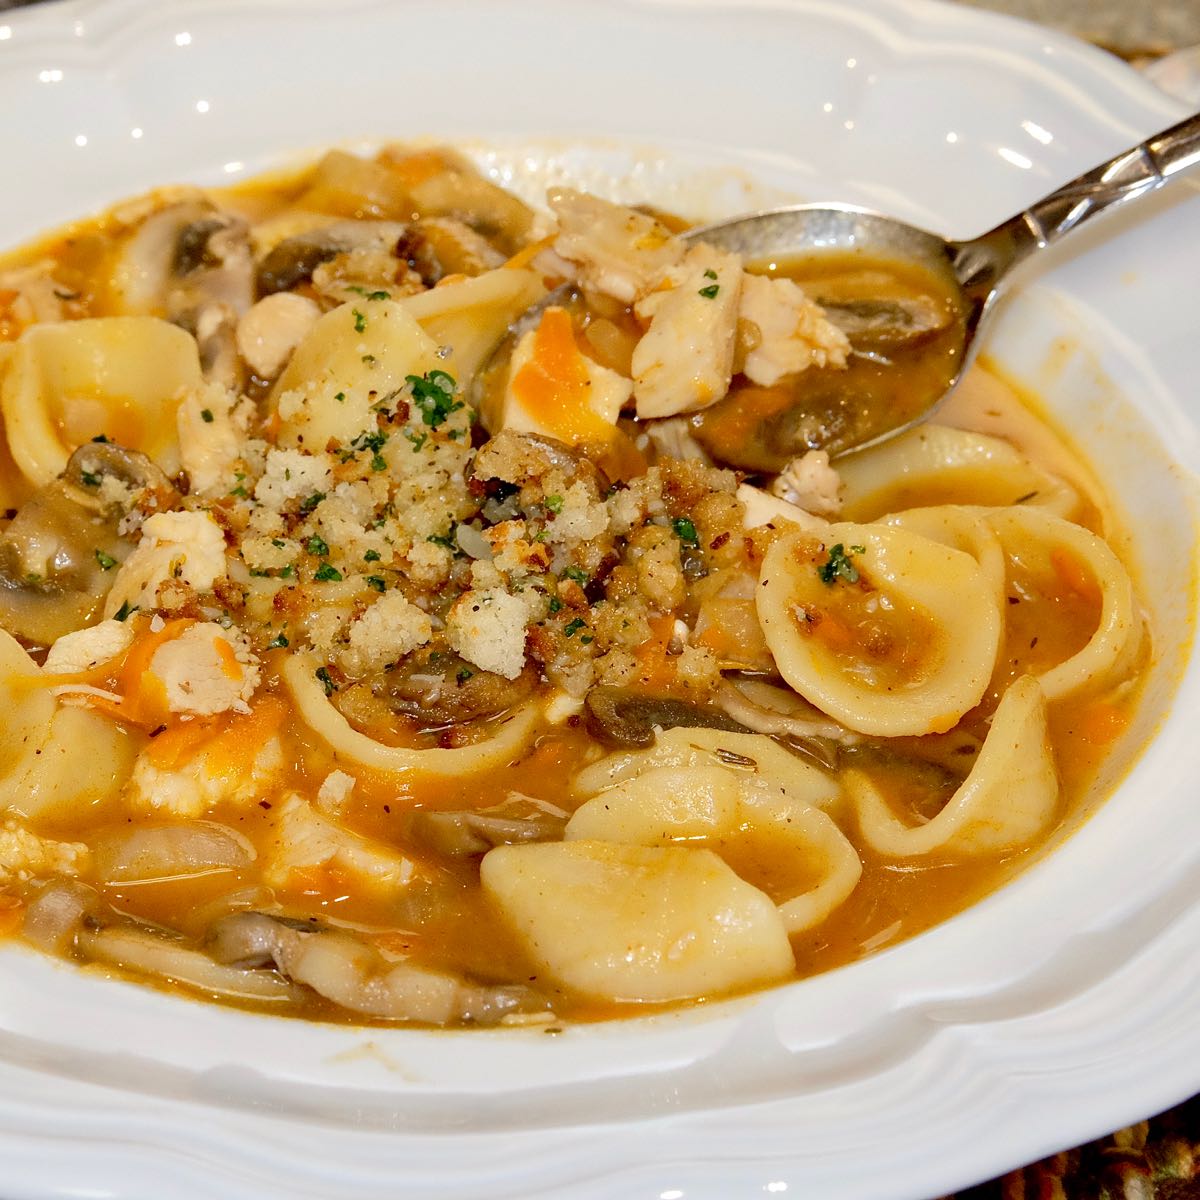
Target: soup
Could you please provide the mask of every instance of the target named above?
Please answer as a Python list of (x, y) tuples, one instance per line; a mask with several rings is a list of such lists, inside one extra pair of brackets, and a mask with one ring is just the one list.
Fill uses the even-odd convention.
[(768, 267), (683, 238), (672, 220), (561, 188), (538, 214), (448, 151), (386, 149), (370, 160), (334, 151), (309, 170), (223, 192), (160, 190), (14, 254), (0, 272), (0, 630), (0, 680), (10, 733), (0, 753), (0, 924), (45, 950), (210, 998), (299, 1017), (435, 1025), (550, 1024), (706, 1001), (828, 970), (931, 926), (995, 888), (1088, 810), (1091, 780), (1136, 705), (1148, 640), (1130, 577), (1111, 545), (1113, 513), (1087, 469), (1002, 379), (975, 367), (942, 419), (858, 454), (836, 457), (863, 427), (843, 397), (891, 406), (952, 375), (956, 311), (936, 282), (890, 263), (828, 257)]

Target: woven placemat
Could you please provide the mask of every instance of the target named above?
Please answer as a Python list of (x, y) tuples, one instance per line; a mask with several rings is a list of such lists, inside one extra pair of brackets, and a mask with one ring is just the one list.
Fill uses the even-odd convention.
[(942, 1200), (1200, 1200), (1200, 1095), (1179, 1106), (1079, 1148), (1065, 1151)]

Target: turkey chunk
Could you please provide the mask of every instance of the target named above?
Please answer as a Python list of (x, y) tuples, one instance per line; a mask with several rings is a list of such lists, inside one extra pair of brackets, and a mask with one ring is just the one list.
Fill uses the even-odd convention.
[(642, 418), (657, 418), (704, 409), (726, 395), (732, 375), (740, 295), (743, 274), (741, 258), (700, 243), (689, 250), (680, 265), (667, 273), (663, 286), (636, 305), (639, 317), (650, 318), (650, 326), (635, 348), (632, 359), (637, 415)]
[(284, 887), (304, 880), (304, 873), (323, 868), (354, 876), (366, 885), (391, 889), (402, 887), (412, 880), (414, 872), (413, 862), (386, 844), (369, 839), (344, 828), (319, 813), (312, 805), (294, 793), (280, 805), (275, 830), (275, 840), (265, 874), (269, 886)]
[(743, 527), (748, 530), (768, 526), (778, 527), (781, 521), (790, 522), (818, 533), (827, 528), (827, 522), (788, 500), (749, 484), (743, 483), (737, 488), (737, 497), (743, 507)]
[(48, 674), (63, 675), (86, 672), (115, 658), (126, 650), (132, 641), (134, 632), (128, 623), (110, 619), (93, 626), (68, 633), (57, 639), (48, 651), (43, 670)]
[(828, 451), (812, 450), (790, 462), (771, 485), (771, 493), (817, 516), (834, 519), (841, 509), (842, 481), (837, 471), (831, 466)]
[(753, 382), (763, 386), (771, 386), (784, 376), (802, 371), (811, 366), (844, 367), (851, 346), (843, 331), (827, 320), (822, 309), (807, 297), (801, 288), (791, 280), (747, 274), (743, 280), (738, 318), (754, 327), (754, 346), (746, 355), (742, 371)]
[(242, 432), (233, 415), (235, 395), (215, 382), (185, 396), (177, 411), (176, 417), (179, 439), (181, 465), (188, 475), (190, 494), (209, 495), (227, 491), (233, 484), (233, 470), (242, 450)]
[(683, 257), (685, 244), (651, 216), (568, 188), (550, 190), (547, 199), (558, 220), (560, 232), (554, 244), (557, 253), (578, 267), (580, 283), (629, 305), (651, 290), (667, 270)]
[(210, 592), (216, 581), (226, 575), (225, 538), (220, 528), (208, 513), (184, 511), (153, 514), (143, 523), (141, 542), (121, 566), (106, 601), (104, 615), (111, 618), (125, 606), (151, 610), (159, 606), (159, 590), (166, 583), (179, 580), (197, 592)]
[(493, 672), (509, 679), (515, 679), (522, 671), (525, 661), (526, 623), (530, 615), (525, 601), (499, 587), (465, 592), (451, 609), (447, 621), (447, 632), (451, 647), (463, 658), (484, 670)]
[(164, 643), (154, 654), (150, 662), (150, 673), (163, 685), (169, 710), (173, 713), (208, 716), (230, 711), (250, 713), (248, 702), (260, 682), (259, 662), (244, 640), (211, 621), (191, 625), (178, 637)]
[(85, 867), (89, 852), (85, 844), (53, 841), (31, 833), (10, 819), (0, 827), (0, 885), (53, 875), (77, 875)]
[(138, 756), (125, 795), (136, 811), (187, 818), (199, 817), (222, 804), (242, 805), (258, 802), (273, 790), (284, 767), (284, 752), (277, 732), (285, 711), (284, 706), (261, 700), (251, 715), (233, 717), (224, 728), (196, 746), (194, 726), (185, 724), (161, 734)]

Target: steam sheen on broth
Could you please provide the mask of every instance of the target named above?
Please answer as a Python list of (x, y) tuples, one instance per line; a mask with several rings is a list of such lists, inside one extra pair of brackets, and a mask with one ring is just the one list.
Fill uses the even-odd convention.
[[(164, 188), (16, 253), (0, 268), (0, 698), (8, 717), (0, 758), (0, 929), (54, 953), (226, 1002), (322, 1019), (455, 1025), (576, 1021), (717, 998), (827, 970), (927, 929), (996, 887), (1086, 812), (1097, 767), (1120, 739), (1136, 703), (1148, 640), (1109, 504), (1087, 468), (996, 371), (976, 367), (938, 420), (867, 452), (835, 457), (863, 420), (953, 375), (954, 307), (936, 282), (888, 262), (830, 256), (767, 267), (678, 237), (677, 221), (561, 188), (538, 214), (449, 151), (389, 147), (370, 160), (335, 151), (301, 173), (222, 192)], [(513, 328), (528, 307), (565, 281), (570, 299)]]

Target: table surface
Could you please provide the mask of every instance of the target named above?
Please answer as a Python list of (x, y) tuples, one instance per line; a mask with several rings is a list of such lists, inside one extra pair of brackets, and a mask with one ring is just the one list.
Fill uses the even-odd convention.
[(1200, 0), (957, 0), (973, 7), (984, 8), (1044, 23), (1105, 46), (1128, 58), (1163, 54), (1171, 50), (1200, 43)]

